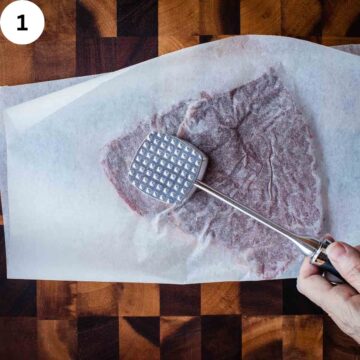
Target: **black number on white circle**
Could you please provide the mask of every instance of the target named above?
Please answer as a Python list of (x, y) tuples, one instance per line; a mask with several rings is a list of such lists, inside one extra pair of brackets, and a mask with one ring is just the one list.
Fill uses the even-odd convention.
[(25, 27), (25, 15), (21, 15), (17, 16), (18, 20), (19, 18), (21, 22), (21, 26), (16, 29), (19, 31), (27, 31), (28, 29), (29, 28)]

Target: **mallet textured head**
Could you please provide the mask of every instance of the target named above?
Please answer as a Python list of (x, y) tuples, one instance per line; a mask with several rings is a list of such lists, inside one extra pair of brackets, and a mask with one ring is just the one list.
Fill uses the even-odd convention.
[(180, 204), (190, 197), (195, 189), (195, 182), (202, 179), (207, 165), (207, 158), (202, 152), (192, 145), (174, 136), (154, 131), (149, 133), (137, 152), (130, 167), (129, 174), (129, 178), (132, 184), (146, 194), (156, 199), (169, 204)]

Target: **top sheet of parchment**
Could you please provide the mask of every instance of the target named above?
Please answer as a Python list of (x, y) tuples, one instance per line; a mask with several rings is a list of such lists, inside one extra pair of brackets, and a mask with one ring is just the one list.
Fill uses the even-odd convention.
[[(185, 50), (132, 67), (95, 86), (84, 95), (60, 105), (55, 113), (44, 112), (44, 106), (50, 102), (48, 96), (5, 111), (5, 122), (8, 146), (9, 218), (10, 236), (7, 240), (8, 277), (119, 281), (144, 281), (180, 283), (253, 279), (259, 278), (243, 264), (235, 261), (234, 254), (224, 249), (202, 246), (193, 238), (181, 236), (177, 231), (168, 230), (158, 233), (151, 223), (134, 214), (122, 203), (103, 172), (99, 160), (99, 151), (112, 139), (136, 128), (140, 120), (157, 112), (165, 111), (181, 100), (199, 98), (203, 90), (213, 94), (227, 91), (255, 79), (271, 67), (276, 67), (313, 128), (321, 150), (320, 162), (324, 170), (324, 182), (328, 196), (327, 214), (331, 224), (330, 231), (337, 237), (355, 243), (358, 237), (356, 209), (360, 203), (360, 199), (355, 190), (359, 171), (358, 162), (359, 104), (357, 91), (360, 81), (359, 59), (352, 55), (297, 40), (272, 37), (245, 36), (225, 40)], [(287, 277), (295, 274), (298, 263), (290, 269), (276, 277)]]

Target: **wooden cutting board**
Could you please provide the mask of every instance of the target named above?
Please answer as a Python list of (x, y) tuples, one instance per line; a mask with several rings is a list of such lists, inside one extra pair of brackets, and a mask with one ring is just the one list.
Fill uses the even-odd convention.
[[(296, 280), (202, 284), (183, 286), (148, 284), (101, 283), (13, 280), (6, 280), (5, 248), (1, 215), (0, 252), (0, 359), (159, 359), (326, 359), (360, 359), (360, 347), (342, 333), (322, 311), (296, 291)], [(360, 43), (360, 0), (141, 0), (137, 1), (121, 0), (83, 1), (67, 0), (55, 1), (35, 0), (45, 13), (46, 31), (36, 43), (26, 46), (17, 46), (10, 43), (0, 35), (0, 85), (10, 85), (112, 71), (182, 48), (237, 34), (272, 34), (298, 37), (326, 45)], [(11, 1), (0, 0), (0, 11)]]

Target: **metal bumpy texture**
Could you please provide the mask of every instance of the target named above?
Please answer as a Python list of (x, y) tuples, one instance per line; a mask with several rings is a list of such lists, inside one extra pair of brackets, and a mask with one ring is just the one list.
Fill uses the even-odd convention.
[(142, 191), (156, 199), (171, 204), (181, 204), (186, 198), (190, 196), (194, 189), (194, 182), (201, 176), (203, 163), (207, 161), (206, 156), (189, 144), (175, 137), (157, 132), (151, 132), (144, 141), (135, 155), (134, 160), (129, 171), (129, 176), (131, 183)]

